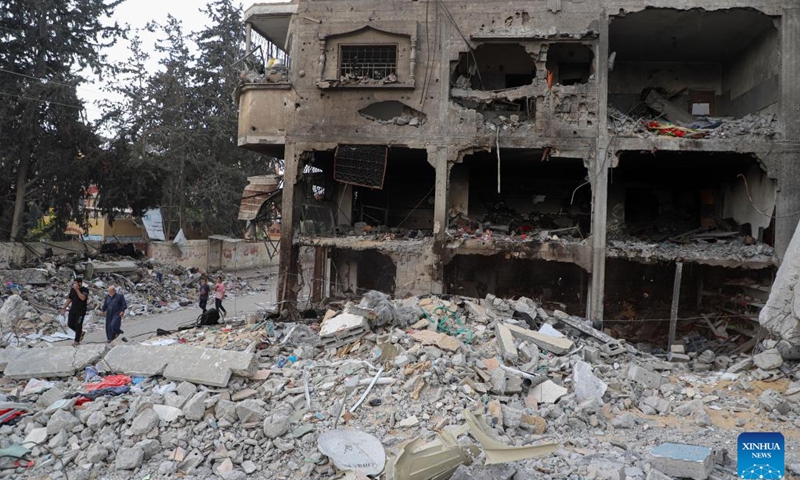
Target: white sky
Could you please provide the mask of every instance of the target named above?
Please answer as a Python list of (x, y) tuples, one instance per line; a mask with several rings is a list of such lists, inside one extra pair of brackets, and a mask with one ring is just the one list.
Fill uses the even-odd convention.
[[(117, 22), (121, 25), (128, 24), (131, 28), (130, 36), (132, 37), (136, 29), (141, 29), (139, 35), (142, 41), (142, 47), (151, 54), (148, 70), (153, 71), (159, 68), (157, 54), (154, 48), (158, 35), (144, 31), (145, 26), (149, 21), (165, 24), (169, 13), (182, 22), (184, 34), (188, 35), (203, 28), (208, 20), (205, 14), (201, 13), (200, 9), (206, 6), (208, 0), (127, 0), (116, 8), (114, 15), (109, 22)], [(81, 85), (78, 89), (78, 93), (86, 103), (87, 114), (90, 121), (100, 118), (101, 112), (95, 102), (100, 99), (115, 99), (114, 95), (103, 91), (104, 82), (96, 81)], [(105, 50), (109, 61), (123, 61), (130, 57), (128, 40), (120, 39), (115, 46)], [(258, 0), (233, 1), (247, 8)]]

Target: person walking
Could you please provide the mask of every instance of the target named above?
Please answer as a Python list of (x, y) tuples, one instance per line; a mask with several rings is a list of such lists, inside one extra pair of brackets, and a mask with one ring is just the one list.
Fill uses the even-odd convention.
[(88, 289), (83, 285), (81, 276), (74, 279), (73, 285), (68, 294), (65, 305), (62, 310), (62, 315), (66, 313), (68, 306), (69, 308), (68, 321), (67, 326), (75, 332), (73, 346), (78, 346), (83, 339), (85, 334), (83, 331), (83, 323), (87, 310), (88, 297), (89, 293)]
[(199, 306), (202, 310), (203, 313), (206, 313), (207, 308), (207, 302), (209, 297), (210, 291), (210, 287), (206, 278), (204, 276), (201, 280), (201, 284), (199, 290)]
[(228, 315), (226, 309), (222, 306), (222, 302), (225, 296), (225, 287), (222, 276), (217, 276), (217, 282), (214, 287), (215, 305), (216, 309), (224, 315)]
[[(107, 341), (110, 343), (124, 333), (121, 329), (121, 322), (127, 308), (126, 300), (123, 294), (116, 292), (116, 288), (112, 286), (108, 288), (108, 293), (105, 298), (101, 309), (106, 315), (105, 325)], [(127, 342), (127, 338), (122, 337), (123, 342)]]

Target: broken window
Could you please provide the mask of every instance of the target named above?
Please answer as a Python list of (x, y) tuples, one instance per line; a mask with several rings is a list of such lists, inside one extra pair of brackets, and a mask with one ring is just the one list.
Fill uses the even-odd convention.
[[(663, 152), (622, 152), (618, 166), (613, 170), (609, 190), (609, 237), (613, 239), (661, 244), (673, 249), (679, 246), (685, 246), (697, 252), (700, 247), (709, 255), (735, 256), (741, 254), (752, 260), (756, 251), (743, 255), (757, 243), (774, 244), (774, 223), (771, 217), (775, 212), (776, 188), (774, 180), (770, 179), (752, 156), (738, 153)], [(770, 255), (771, 249), (759, 248), (759, 254)]]
[[(685, 10), (650, 8), (613, 19), (609, 29), (611, 60), (609, 76), (609, 104), (624, 115), (662, 124), (667, 123), (702, 131), (688, 133), (674, 130), (664, 133), (678, 136), (710, 136), (732, 120), (754, 115), (768, 117), (772, 123), (779, 109), (780, 35), (772, 18), (753, 9), (731, 9), (708, 11), (700, 9)], [(754, 117), (747, 126), (748, 134), (759, 133)], [(629, 120), (625, 124), (632, 128), (636, 123)]]
[(531, 84), (536, 76), (536, 67), (531, 56), (521, 44), (484, 44), (479, 46), (473, 52), (462, 52), (459, 57), (459, 61), (454, 70), (451, 77), (454, 87), (462, 89), (489, 90), (496, 90), (519, 87)]
[(340, 182), (372, 188), (382, 189), (386, 168), (388, 148), (384, 146), (366, 145), (341, 145), (336, 149), (334, 171), (334, 179)]
[(397, 45), (340, 45), (340, 52), (339, 76), (343, 81), (348, 80), (368, 79), (373, 80), (385, 80), (397, 75)]
[(541, 236), (554, 235), (579, 239), (589, 234), (591, 210), (591, 190), (586, 185), (587, 171), (581, 159), (551, 158), (548, 150), (514, 149), (502, 149), (500, 153), (500, 189), (497, 184), (498, 174), (498, 160), (496, 151), (480, 152), (466, 156), (462, 162), (453, 166), (451, 173), (450, 200), (452, 217), (450, 226), (462, 235), (482, 234), (487, 228), (494, 235), (515, 235), (518, 239), (523, 235), (531, 239)]
[(552, 84), (568, 85), (583, 84), (588, 83), (589, 79), (593, 72), (593, 65), (594, 53), (590, 47), (582, 44), (570, 43), (556, 43), (550, 45), (547, 51), (547, 69), (549, 74), (552, 74)]

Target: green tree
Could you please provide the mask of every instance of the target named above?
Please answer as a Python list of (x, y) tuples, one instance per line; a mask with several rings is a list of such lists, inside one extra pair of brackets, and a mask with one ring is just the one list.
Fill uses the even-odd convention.
[(232, 96), (239, 81), (239, 70), (233, 65), (244, 56), (245, 31), (240, 6), (234, 6), (232, 0), (216, 0), (209, 3), (202, 11), (210, 18), (206, 28), (194, 34), (198, 55), (191, 71), (195, 92), (196, 106), (196, 133), (194, 145), (197, 153), (197, 158), (201, 159), (200, 174), (187, 184), (187, 194), (190, 198), (189, 204), (197, 207), (188, 212), (189, 218), (197, 228), (209, 231), (232, 234), (241, 231), (243, 226), (237, 219), (241, 194), (247, 183), (247, 176), (267, 173), (273, 171), (273, 166), (262, 157), (237, 146), (238, 108)]
[(58, 229), (70, 219), (80, 219), (78, 204), (92, 178), (92, 164), (105, 154), (102, 144), (85, 118), (83, 106), (75, 90), (84, 80), (78, 72), (87, 70), (101, 76), (107, 64), (100, 51), (103, 46), (113, 44), (122, 32), (117, 25), (104, 25), (100, 19), (110, 15), (121, 0), (8, 0), (0, 3), (0, 86), (0, 96), (4, 97), (0, 107), (0, 167), (3, 173), (3, 191), (11, 192), (4, 200), (3, 208), (0, 212), (0, 231), (4, 237), (19, 241), (24, 238), (26, 205), (38, 205), (41, 210), (54, 209)]

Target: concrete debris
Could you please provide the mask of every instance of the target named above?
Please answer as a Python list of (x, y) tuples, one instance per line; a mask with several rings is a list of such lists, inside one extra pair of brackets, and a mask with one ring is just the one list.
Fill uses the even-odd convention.
[(340, 346), (357, 340), (367, 334), (370, 330), (369, 324), (364, 316), (347, 313), (342, 314), (329, 318), (323, 321), (320, 327), (320, 339), (322, 343), (329, 347)]
[(784, 260), (779, 267), (766, 304), (759, 313), (759, 322), (762, 326), (792, 345), (800, 345), (800, 312), (797, 308), (800, 303), (800, 294), (797, 290), (797, 280), (800, 276), (800, 224), (798, 224), (788, 247), (784, 255)]
[(763, 370), (772, 370), (780, 367), (783, 363), (783, 359), (778, 349), (773, 348), (753, 356), (753, 361), (755, 365)]
[(331, 458), (336, 467), (341, 470), (358, 470), (367, 475), (378, 475), (383, 471), (386, 460), (386, 455), (382, 444), (377, 438), (366, 433), (354, 430), (331, 430), (320, 435), (317, 441), (318, 448), (321, 453)]
[(78, 347), (55, 347), (43, 349), (26, 349), (17, 351), (2, 371), (6, 377), (18, 379), (39, 378), (69, 377), (82, 370), (87, 366), (95, 363), (102, 357), (106, 350), (106, 345), (82, 345)]
[(600, 404), (604, 403), (602, 399), (608, 387), (606, 383), (593, 375), (591, 368), (586, 362), (579, 361), (574, 364), (573, 371), (573, 382), (575, 394), (578, 402), (594, 399)]
[[(107, 287), (114, 286), (125, 295), (129, 307), (125, 313), (128, 318), (143, 315), (171, 312), (196, 304), (200, 278), (207, 273), (194, 268), (161, 264), (150, 259), (135, 260), (111, 254), (95, 254), (87, 261), (83, 253), (50, 257), (35, 268), (0, 270), (2, 285), (11, 293), (0, 306), (0, 346), (18, 346), (51, 343), (68, 338), (65, 319), (59, 317), (65, 298), (76, 276), (84, 276), (84, 284), (89, 290), (88, 311), (84, 321), (84, 333), (104, 329), (104, 318), (97, 310), (102, 303)], [(245, 281), (229, 274), (222, 274), (229, 296), (256, 290)]]
[(652, 449), (651, 454), (651, 462), (655, 468), (667, 475), (682, 478), (691, 478), (695, 480), (704, 480), (709, 477), (714, 467), (713, 457), (711, 448), (693, 445), (669, 443), (664, 443)]
[[(352, 316), (364, 335), (335, 349), (320, 342), (316, 331), (321, 319), (307, 323), (275, 323), (270, 334), (266, 326), (235, 325), (223, 335), (183, 336), (181, 332), (159, 339), (185, 338), (186, 344), (100, 346), (35, 348), (0, 350), (13, 376), (0, 377), (0, 408), (19, 412), (15, 423), (1, 427), (5, 439), (29, 449), (28, 457), (36, 462), (40, 476), (83, 478), (87, 464), (101, 477), (141, 475), (236, 479), (254, 475), (260, 478), (316, 478), (365, 478), (383, 473), (392, 480), (531, 478), (547, 475), (601, 479), (636, 480), (703, 476), (707, 460), (666, 447), (649, 450), (665, 436), (677, 445), (698, 443), (710, 452), (734, 441), (741, 429), (775, 431), (800, 423), (800, 382), (774, 381), (796, 375), (797, 361), (782, 358), (780, 344), (769, 339), (759, 342), (756, 358), (742, 353), (720, 355), (716, 345), (687, 336), (678, 340), (690, 362), (670, 363), (662, 345), (635, 347), (609, 336), (581, 318), (546, 310), (531, 299), (432, 297), (395, 300), (373, 294), (367, 302), (331, 303), (327, 319)], [(83, 365), (98, 371), (96, 382), (122, 373), (126, 385), (92, 392), (84, 379)], [(395, 311), (416, 312), (405, 321), (392, 320)], [(718, 455), (721, 467), (733, 469), (733, 460)], [(800, 460), (787, 450), (787, 463)], [(11, 473), (0, 461), (0, 475)], [(1, 402), (20, 398), (24, 403)]]

